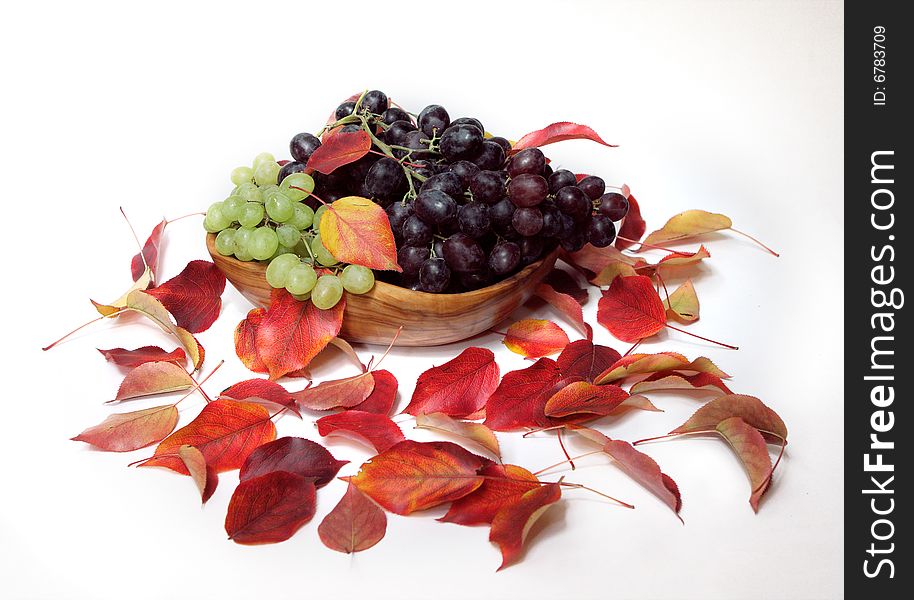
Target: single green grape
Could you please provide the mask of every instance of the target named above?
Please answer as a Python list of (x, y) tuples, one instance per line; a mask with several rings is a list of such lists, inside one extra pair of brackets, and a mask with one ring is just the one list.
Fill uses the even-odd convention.
[(334, 275), (323, 275), (317, 279), (311, 293), (311, 299), (315, 306), (320, 309), (325, 310), (332, 308), (338, 303), (342, 296), (343, 292), (343, 287), (338, 277)]
[(207, 211), (204, 221), (204, 226), (209, 233), (216, 233), (225, 229), (231, 225), (232, 221), (225, 213), (223, 202), (216, 202), (211, 205)]
[(262, 222), (264, 217), (264, 207), (262, 204), (255, 202), (246, 202), (239, 215), (238, 222), (244, 227), (253, 228)]
[(238, 195), (231, 195), (223, 203), (223, 213), (232, 221), (238, 221), (241, 215), (242, 209), (246, 201)]
[(215, 246), (218, 253), (224, 256), (230, 256), (234, 254), (235, 250), (234, 240), (236, 233), (235, 229), (228, 228), (219, 232), (215, 240)]
[(323, 215), (327, 209), (327, 205), (321, 205), (316, 211), (314, 216), (312, 225), (315, 230), (320, 231), (320, 221)]
[(293, 254), (286, 253), (275, 257), (270, 263), (266, 270), (266, 278), (268, 283), (274, 288), (282, 288), (286, 286), (287, 276), (290, 270), (295, 266), (301, 264), (299, 257)]
[(308, 228), (312, 225), (314, 217), (314, 211), (308, 206), (299, 202), (294, 202), (293, 207), (294, 213), (292, 218), (287, 222), (300, 231), (302, 231)]
[(231, 171), (231, 175), (230, 176), (231, 182), (237, 186), (246, 183), (250, 183), (255, 175), (252, 168), (245, 166), (239, 166)]
[(276, 161), (275, 157), (271, 153), (267, 152), (262, 152), (256, 156), (253, 160), (252, 166), (254, 171), (256, 172), (258, 166), (264, 163), (275, 163)]
[(248, 246), (251, 236), (254, 230), (254, 228), (242, 227), (236, 230), (233, 241), (235, 250), (234, 252), (235, 256), (239, 258), (243, 255), (251, 256)]
[(308, 292), (304, 294), (291, 294), (293, 298), (294, 298), (299, 301), (305, 301), (310, 299), (311, 293), (312, 292)]
[(293, 173), (284, 178), (280, 185), (281, 190), (294, 201), (300, 201), (307, 197), (314, 189), (315, 183), (312, 177), (305, 173), (297, 172), (299, 173)]
[(320, 236), (318, 235), (311, 241), (311, 249), (314, 256), (318, 263), (325, 266), (333, 265), (337, 263), (337, 260), (322, 243)]
[(294, 247), (301, 238), (300, 230), (289, 224), (285, 224), (278, 227), (276, 231), (280, 244), (289, 247)]
[(294, 209), (292, 201), (284, 194), (279, 191), (270, 195), (266, 200), (265, 206), (268, 216), (275, 222), (283, 223), (291, 219), (294, 215)]
[(279, 172), (281, 168), (275, 161), (269, 162), (264, 162), (257, 166), (254, 171), (254, 180), (259, 186), (276, 185)]
[(254, 230), (248, 243), (248, 248), (252, 256), (258, 260), (267, 260), (273, 255), (277, 248), (279, 243), (277, 234), (271, 227), (259, 227)]
[(239, 185), (236, 191), (233, 195), (237, 195), (249, 202), (263, 202), (261, 191), (253, 182), (250, 182)]
[(344, 289), (354, 294), (364, 294), (371, 290), (375, 282), (375, 278), (372, 270), (366, 267), (359, 265), (350, 264), (345, 267), (341, 273), (339, 278)]
[(287, 291), (294, 295), (298, 295), (312, 292), (318, 278), (314, 269), (309, 265), (298, 262), (299, 264), (291, 268), (288, 272), (285, 286)]

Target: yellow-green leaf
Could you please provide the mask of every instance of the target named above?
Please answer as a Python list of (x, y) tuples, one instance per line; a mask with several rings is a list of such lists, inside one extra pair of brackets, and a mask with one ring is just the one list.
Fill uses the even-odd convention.
[(699, 317), (699, 301), (691, 279), (689, 279), (681, 285), (670, 295), (668, 300), (664, 300), (664, 306), (667, 310), (667, 317), (687, 324), (696, 321)]
[(658, 244), (671, 241), (684, 239), (711, 232), (732, 228), (732, 222), (730, 218), (724, 215), (695, 209), (686, 211), (678, 214), (669, 219), (661, 229), (653, 232), (644, 239), (644, 244)]

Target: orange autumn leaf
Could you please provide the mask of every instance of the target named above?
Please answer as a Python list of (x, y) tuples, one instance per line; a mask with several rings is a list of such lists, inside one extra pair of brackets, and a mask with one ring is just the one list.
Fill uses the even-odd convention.
[(174, 403), (131, 412), (110, 415), (101, 423), (87, 429), (71, 439), (88, 443), (103, 450), (115, 452), (125, 452), (139, 449), (160, 441), (173, 431), (178, 422), (178, 411)]
[(336, 506), (327, 514), (318, 527), (318, 534), (323, 544), (330, 549), (348, 554), (366, 550), (377, 544), (385, 536), (387, 521), (385, 513), (353, 485), (350, 481), (345, 493)]
[(267, 410), (258, 404), (225, 400), (216, 400), (207, 404), (195, 419), (163, 440), (158, 446), (153, 456), (142, 462), (140, 466), (158, 466), (171, 469), (186, 476), (189, 472), (179, 455), (179, 449), (185, 445), (192, 445), (201, 451), (206, 461), (217, 473), (240, 468), (250, 453), (259, 446), (274, 439), (276, 435), (275, 427)]
[(369, 152), (372, 142), (368, 133), (362, 130), (352, 132), (340, 131), (331, 136), (327, 136), (319, 147), (312, 153), (307, 162), (307, 167), (323, 174), (329, 174), (340, 167), (353, 162), (363, 157)]
[(525, 319), (511, 324), (502, 343), (511, 351), (529, 358), (538, 358), (559, 352), (567, 346), (570, 341), (566, 333), (556, 324), (548, 320), (534, 319)]
[(437, 520), (463, 525), (489, 524), (501, 508), (520, 499), (525, 493), (541, 486), (535, 475), (523, 467), (509, 464), (503, 465), (489, 462), (478, 473), (486, 478), (480, 487), (470, 494), (453, 502), (447, 513)]
[(337, 260), (347, 263), (361, 265), (372, 269), (402, 271), (397, 262), (397, 248), (386, 212), (377, 204), (368, 199), (349, 195), (330, 204), (320, 221), (320, 238), (325, 247)]
[(603, 416), (609, 415), (630, 395), (618, 386), (610, 385), (595, 385), (585, 381), (571, 383), (554, 394), (546, 403), (544, 411), (546, 416), (558, 418), (576, 414)]
[(602, 384), (637, 375), (667, 371), (686, 371), (712, 374), (719, 378), (729, 378), (728, 374), (719, 369), (710, 359), (703, 357), (690, 361), (683, 355), (673, 352), (662, 352), (654, 354), (634, 353), (621, 358), (608, 368), (595, 379), (595, 383)]
[(363, 465), (357, 475), (350, 478), (351, 482), (363, 492), (388, 511), (403, 515), (433, 507), (465, 496), (480, 486), (484, 480), (476, 474), (483, 464), (481, 458), (450, 442), (418, 442), (406, 440), (379, 454)]
[(492, 521), (489, 540), (500, 548), (503, 559), (499, 571), (515, 562), (521, 555), (524, 544), (532, 526), (545, 512), (548, 508), (560, 500), (561, 496), (561, 486), (554, 483), (544, 485), (526, 492), (518, 501), (508, 504), (498, 511)]
[(686, 266), (696, 264), (711, 256), (709, 252), (702, 244), (698, 251), (692, 252), (674, 252), (662, 257), (655, 267), (659, 269), (669, 267)]
[(657, 333), (666, 326), (666, 316), (663, 304), (656, 292), (650, 279), (645, 276), (633, 276), (629, 277), (616, 277), (608, 289), (604, 291), (598, 305), (597, 320), (616, 338), (625, 342), (634, 342)]

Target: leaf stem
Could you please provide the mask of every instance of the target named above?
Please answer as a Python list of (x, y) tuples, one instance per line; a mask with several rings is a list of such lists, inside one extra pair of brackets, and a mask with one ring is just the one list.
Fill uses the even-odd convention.
[(401, 332), (402, 332), (403, 326), (401, 325), (398, 329), (391, 341), (389, 345), (379, 360), (367, 371), (370, 372), (378, 368), (383, 361), (388, 355), (392, 349)]
[(579, 460), (579, 459), (598, 454), (602, 454), (604, 452), (601, 450), (595, 450), (577, 456), (572, 459), (572, 458), (567, 459), (541, 469), (533, 473), (533, 475), (538, 476), (541, 474), (559, 466), (569, 463), (573, 460)]
[(571, 469), (575, 471), (576, 467), (573, 461), (564, 444), (562, 435), (563, 429), (557, 429), (557, 438), (562, 451), (564, 454)]
[(556, 482), (560, 486), (586, 490), (613, 501), (626, 508), (632, 509), (636, 506), (620, 500), (602, 492), (581, 484), (561, 482)]
[(106, 316), (101, 316), (81, 325), (50, 344), (42, 348), (43, 351), (47, 351), (51, 349), (66, 339), (79, 331), (84, 328), (96, 322), (106, 318)]
[(754, 237), (742, 231), (735, 229), (737, 228), (730, 227), (730, 230), (747, 238), (754, 242), (761, 247), (771, 254), (777, 258), (781, 255), (772, 249)]
[(701, 336), (697, 334), (692, 333), (667, 323), (666, 327), (702, 340), (711, 343), (719, 345), (726, 348), (738, 351), (739, 347), (721, 342)]
[(631, 239), (617, 235), (616, 239), (620, 240), (634, 244), (639, 244), (643, 249), (643, 247), (660, 250), (673, 253), (678, 253), (682, 251), (678, 251), (664, 247), (645, 243), (640, 241)]

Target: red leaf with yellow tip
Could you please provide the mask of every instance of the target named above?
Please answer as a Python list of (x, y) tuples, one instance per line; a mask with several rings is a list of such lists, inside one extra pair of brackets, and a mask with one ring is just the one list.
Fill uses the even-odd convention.
[(313, 480), (316, 487), (322, 487), (331, 481), (348, 461), (338, 460), (325, 448), (319, 443), (299, 437), (282, 437), (259, 446), (250, 453), (241, 468), (239, 474), (239, 480), (244, 481), (277, 471), (285, 471)]
[(502, 569), (517, 561), (522, 552), (524, 544), (532, 526), (545, 512), (548, 508), (560, 500), (561, 496), (561, 488), (559, 484), (545, 484), (523, 494), (520, 499), (505, 506), (498, 511), (492, 521), (489, 539), (492, 543), (498, 545), (503, 557), (502, 563), (498, 570)]
[(369, 549), (382, 540), (386, 532), (387, 519), (384, 512), (353, 485), (350, 481), (345, 493), (337, 505), (327, 514), (318, 527), (318, 534), (323, 544), (330, 549), (348, 554)]
[(637, 375), (669, 371), (681, 371), (707, 373), (720, 378), (729, 378), (728, 374), (719, 369), (710, 359), (702, 356), (690, 362), (684, 355), (673, 352), (661, 352), (653, 354), (636, 353), (623, 357), (598, 376), (594, 382), (601, 384)]
[(98, 425), (88, 428), (71, 439), (88, 443), (100, 449), (115, 452), (125, 452), (139, 449), (160, 441), (171, 433), (177, 425), (179, 416), (175, 405), (171, 404), (135, 411), (111, 415)]
[(340, 432), (353, 434), (357, 437), (365, 440), (378, 452), (383, 452), (405, 439), (402, 431), (398, 425), (385, 415), (354, 410), (349, 410), (320, 418), (316, 422), (319, 434), (325, 436)]
[(371, 147), (372, 142), (368, 133), (362, 130), (352, 132), (346, 132), (340, 131), (324, 138), (322, 143), (310, 156), (307, 163), (308, 168), (328, 175), (341, 166), (354, 162), (367, 154)]
[(686, 266), (698, 263), (711, 256), (705, 246), (701, 245), (698, 251), (692, 252), (673, 252), (663, 257), (655, 266), (659, 268), (664, 267)]
[(274, 439), (276, 434), (275, 427), (267, 410), (258, 404), (225, 400), (216, 400), (207, 404), (195, 419), (163, 440), (158, 446), (153, 456), (142, 462), (140, 466), (158, 466), (171, 469), (186, 476), (189, 472), (178, 454), (181, 445), (192, 445), (201, 451), (207, 462), (217, 473), (240, 468), (251, 452), (259, 446)]
[(483, 480), (476, 472), (484, 465), (482, 459), (455, 444), (447, 442), (418, 442), (406, 440), (381, 453), (362, 465), (360, 472), (349, 479), (361, 491), (387, 510), (397, 514), (405, 515), (456, 500), (472, 492), (482, 484)]
[(608, 290), (604, 291), (598, 305), (597, 320), (614, 336), (621, 341), (634, 342), (657, 333), (666, 326), (666, 311), (649, 278), (645, 276), (615, 277)]
[(403, 412), (414, 415), (439, 412), (455, 418), (460, 418), (475, 414), (485, 407), (488, 397), (499, 386), (499, 368), (494, 359), (494, 354), (486, 348), (469, 347), (451, 361), (425, 371), (419, 376), (414, 393), (409, 404)]
[(240, 544), (251, 545), (283, 542), (288, 539), (302, 526), (313, 518), (316, 507), (316, 496), (314, 482), (303, 477), (283, 471), (276, 471), (239, 483), (230, 501), (225, 522), (225, 529), (230, 539)]
[(226, 281), (222, 271), (212, 262), (199, 260), (189, 262), (180, 274), (157, 287), (147, 291), (148, 294), (158, 299), (174, 317), (177, 324), (192, 333), (197, 333), (207, 330), (217, 318), (221, 309), (221, 296), (224, 290)]
[(539, 479), (525, 468), (510, 464), (503, 465), (489, 462), (478, 473), (486, 478), (481, 486), (470, 494), (453, 502), (447, 513), (438, 520), (462, 525), (490, 524), (501, 507), (518, 500), (527, 492), (540, 486)]
[(566, 333), (555, 323), (547, 320), (533, 319), (524, 319), (513, 324), (508, 328), (506, 336), (503, 341), (504, 345), (513, 352), (529, 358), (538, 358), (559, 352), (567, 346), (570, 341)]
[(332, 255), (341, 262), (360, 265), (377, 270), (390, 270), (401, 272), (402, 268), (397, 264), (397, 248), (387, 214), (383, 208), (371, 200), (355, 196), (348, 196), (331, 203), (320, 221), (320, 237), (323, 244)]

